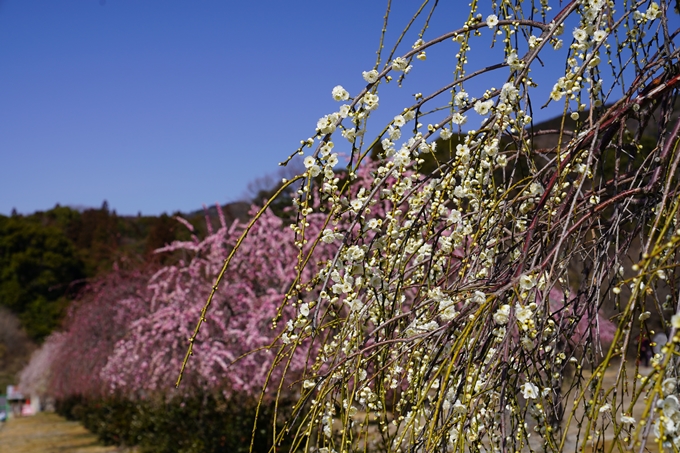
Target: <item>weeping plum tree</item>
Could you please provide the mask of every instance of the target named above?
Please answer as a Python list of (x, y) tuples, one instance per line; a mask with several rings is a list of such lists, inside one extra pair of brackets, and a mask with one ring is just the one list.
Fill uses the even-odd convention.
[[(224, 215), (220, 215), (220, 228), (201, 240), (193, 234), (190, 241), (176, 241), (155, 252), (175, 255), (171, 263), (161, 267), (151, 262), (146, 268), (133, 271), (114, 270), (106, 276), (90, 283), (69, 312), (63, 331), (51, 335), (23, 373), (21, 385), (25, 388), (62, 399), (78, 396), (96, 400), (115, 392), (128, 398), (155, 396), (170, 398), (175, 394), (170, 377), (175, 373), (184, 355), (184, 340), (191, 335), (194, 319), (201, 311), (203, 298), (211, 292), (210, 281), (224, 262), (224, 254), (232, 249), (246, 226), (237, 222), (228, 225)], [(277, 316), (286, 323), (295, 317), (290, 308), (277, 312), (279, 302), (288, 290), (288, 276), (295, 272), (297, 251), (294, 232), (269, 210), (259, 215), (257, 224), (249, 228), (249, 235), (239, 244), (241, 252), (224, 275), (224, 286), (212, 300), (213, 305), (208, 326), (196, 340), (197, 360), (182, 393), (186, 396), (196, 392), (221, 393), (226, 396), (237, 394), (246, 398), (258, 395), (267, 378), (274, 355), (267, 347), (276, 337), (271, 328), (271, 320)], [(297, 358), (288, 370), (292, 377), (304, 368), (305, 358)], [(324, 216), (310, 216), (311, 232), (324, 226)], [(328, 259), (330, 252), (319, 246), (314, 252), (317, 259)], [(193, 225), (181, 218), (176, 219), (193, 232)], [(312, 278), (309, 270), (301, 274), (304, 279)]]
[[(362, 73), (366, 88), (352, 95), (339, 85), (331, 91), (340, 108), (318, 120), (315, 133), (294, 154), (305, 154), (305, 172), (283, 185), (296, 187), (294, 235), (298, 254), (278, 311), (293, 310), (292, 322), (278, 324), (280, 334), (271, 346), (277, 355), (264, 393), (292, 394), (284, 374), (291, 363), (304, 363), (303, 377), (291, 389), (300, 395), (295, 410), (275, 439), (291, 438), (294, 451), (342, 452), (357, 451), (558, 451), (591, 448), (677, 451), (680, 446), (680, 408), (677, 385), (680, 320), (677, 265), (680, 242), (678, 177), (680, 120), (674, 110), (678, 83), (677, 17), (670, 2), (586, 0), (567, 2), (503, 0), (490, 3), (473, 1), (465, 15), (449, 16), (450, 31), (430, 37), (428, 27), (441, 2), (423, 4), (386, 54), (389, 2), (376, 64)], [(441, 47), (451, 51), (451, 81), (392, 112), (381, 112), (380, 103), (419, 71), (428, 71), (427, 53)], [(643, 378), (631, 357), (637, 332), (650, 335), (656, 327), (670, 338), (652, 359), (651, 373)], [(564, 114), (553, 130), (534, 130), (532, 116), (537, 105), (558, 105)], [(189, 361), (204, 320), (211, 318), (212, 292), (199, 318), (184, 364)], [(553, 77), (551, 93), (541, 98), (534, 78), (541, 72)], [(492, 60), (476, 67), (472, 54), (484, 52)], [(228, 269), (239, 255), (238, 243), (223, 266)], [(342, 152), (348, 157), (347, 169), (336, 167)], [(482, 90), (476, 80), (494, 80)], [(315, 254), (322, 245), (331, 254)], [(222, 284), (223, 269), (213, 287)]]

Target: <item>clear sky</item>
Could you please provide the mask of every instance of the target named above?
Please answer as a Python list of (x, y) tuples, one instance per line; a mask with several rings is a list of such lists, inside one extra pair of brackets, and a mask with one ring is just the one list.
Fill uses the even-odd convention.
[[(197, 210), (204, 203), (237, 201), (251, 180), (277, 170), (277, 163), (297, 147), (300, 140), (312, 135), (318, 118), (339, 108), (329, 93), (339, 83), (353, 94), (365, 86), (360, 73), (373, 67), (386, 1), (370, 0), (314, 1), (148, 0), (0, 0), (0, 214), (9, 214), (14, 207), (20, 214), (52, 208), (55, 204), (99, 207), (104, 199), (121, 214), (154, 213)], [(414, 81), (432, 87), (450, 80), (455, 49), (453, 44), (429, 56)], [(461, 26), (466, 3), (447, 1), (427, 37)], [(399, 32), (420, 2), (396, 0), (391, 24), (393, 33)], [(412, 93), (407, 85), (401, 93), (405, 106)], [(483, 51), (476, 58), (488, 57)]]

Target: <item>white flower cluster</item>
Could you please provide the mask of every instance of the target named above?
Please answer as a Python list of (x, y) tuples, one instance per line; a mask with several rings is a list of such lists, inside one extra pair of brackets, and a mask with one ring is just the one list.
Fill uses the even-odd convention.
[(646, 11), (644, 12), (638, 11), (640, 10), (635, 11), (633, 16), (636, 22), (641, 25), (649, 21), (652, 21), (661, 17), (662, 13), (661, 9), (657, 2), (651, 2)]
[[(359, 406), (367, 411), (363, 421), (396, 438), (390, 449), (397, 451), (414, 439), (426, 439), (427, 428), (452, 448), (498, 450), (505, 441), (508, 450), (519, 451), (527, 446), (523, 418), (534, 417), (540, 437), (552, 436), (548, 413), (562, 403), (559, 393), (565, 366), (581, 365), (565, 347), (565, 332), (577, 332), (582, 326), (567, 298), (550, 300), (571, 287), (561, 248), (572, 247), (559, 241), (565, 202), (577, 188), (587, 195), (575, 205), (574, 222), (588, 222), (594, 207), (610, 196), (603, 187), (594, 191), (595, 184), (576, 185), (599, 171), (582, 144), (554, 151), (534, 149), (530, 136), (529, 95), (534, 84), (530, 77), (533, 54), (560, 47), (564, 24), (516, 24), (499, 8), (485, 19), (476, 11), (453, 39), (461, 45), (453, 83), (442, 90), (444, 102), (430, 109), (432, 96), (416, 93), (415, 103), (391, 119), (364, 145), (367, 118), (376, 108), (393, 71), (401, 78), (411, 70), (412, 58), (425, 60), (425, 44), (420, 38), (405, 57), (390, 58), (381, 71), (374, 69), (361, 73), (368, 86), (353, 97), (339, 85), (332, 90), (333, 100), (351, 103), (320, 119), (317, 126), (318, 153), (303, 159), (309, 175), (324, 177), (299, 191), (297, 232), (304, 237), (306, 209), (313, 207), (328, 214), (322, 227), (310, 227), (324, 258), (302, 269), (312, 275), (295, 282), (293, 305), (297, 310), (281, 339), (299, 346), (302, 338), (324, 338), (318, 357), (310, 356), (315, 377), (327, 372), (328, 378), (303, 381), (302, 386), (315, 393), (309, 432), (318, 432), (322, 438), (333, 438), (333, 422), (352, 420)], [(595, 107), (601, 82), (598, 66), (612, 37), (606, 0), (580, 0), (576, 12), (566, 71), (553, 87), (551, 98), (578, 101), (578, 107), (566, 111), (583, 124), (588, 103), (580, 96), (591, 95)], [(504, 36), (506, 79), (473, 98), (462, 86), (469, 43), (484, 26), (493, 30), (494, 36)], [(657, 437), (673, 446), (680, 428), (678, 396), (666, 392), (658, 409)], [(352, 144), (349, 169), (335, 174), (338, 157), (329, 135), (339, 132)], [(460, 131), (471, 111), (482, 117), (480, 130)], [(636, 17), (652, 20), (659, 16), (659, 9), (653, 3)], [(613, 403), (599, 407), (598, 417), (612, 417)], [(518, 426), (518, 431), (500, 440), (501, 426)], [(622, 425), (636, 424), (631, 414), (621, 414)], [(675, 315), (670, 324), (680, 329), (680, 315)], [(389, 398), (395, 398), (388, 412), (382, 405)], [(300, 263), (309, 255), (301, 244)], [(547, 1), (541, 0), (542, 13), (550, 9)], [(515, 44), (520, 32), (527, 43)], [(504, 382), (499, 382), (499, 369), (506, 373)], [(413, 451), (427, 447), (408, 445)]]
[(408, 74), (412, 68), (412, 65), (409, 65), (407, 60), (401, 57), (396, 57), (392, 62), (391, 66), (394, 71), (403, 72), (406, 74)]
[(332, 96), (334, 100), (339, 101), (345, 101), (349, 99), (349, 94), (342, 86), (338, 85), (339, 86), (334, 87), (332, 91)]
[(663, 398), (658, 401), (656, 410), (660, 417), (654, 422), (653, 429), (657, 441), (662, 443), (664, 448), (669, 450), (676, 449), (680, 449), (680, 403), (677, 393), (677, 380), (674, 378), (667, 378), (662, 382)]
[[(608, 35), (608, 30), (599, 28), (606, 4), (606, 0), (588, 0), (583, 2), (584, 9), (580, 25), (573, 30), (572, 34), (574, 41), (571, 46), (575, 54), (567, 60), (569, 67), (565, 76), (559, 78), (550, 95), (553, 101), (557, 101), (566, 96), (568, 100), (576, 100), (585, 83), (590, 85), (589, 92), (596, 100), (596, 106), (601, 105), (601, 101), (598, 98), (601, 81), (595, 81), (592, 77), (592, 72), (601, 62), (599, 46), (604, 46), (608, 48), (609, 44), (605, 42)], [(561, 46), (561, 40), (559, 45), (555, 45), (556, 50)]]

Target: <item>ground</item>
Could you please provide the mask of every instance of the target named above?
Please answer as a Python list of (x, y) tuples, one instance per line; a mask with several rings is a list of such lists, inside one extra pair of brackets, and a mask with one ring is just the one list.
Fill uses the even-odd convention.
[(128, 451), (109, 446), (107, 447), (98, 442), (97, 438), (78, 423), (69, 421), (52, 413), (41, 413), (35, 416), (13, 419), (7, 422), (0, 430), (0, 453), (122, 453)]

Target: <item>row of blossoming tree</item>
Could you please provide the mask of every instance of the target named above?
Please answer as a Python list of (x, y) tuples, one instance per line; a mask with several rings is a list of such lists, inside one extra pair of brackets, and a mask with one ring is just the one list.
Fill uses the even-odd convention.
[[(58, 393), (123, 391), (141, 396), (166, 390), (174, 372), (181, 368), (180, 391), (198, 387), (257, 397), (262, 401), (294, 405), (274, 418), (273, 445), (284, 441), (293, 451), (492, 451), (608, 449), (680, 449), (680, 408), (677, 385), (680, 319), (677, 266), (680, 241), (678, 175), (680, 122), (674, 108), (680, 74), (672, 7), (668, 2), (584, 0), (562, 3), (514, 1), (471, 2), (469, 14), (441, 35), (427, 39), (428, 25), (437, 17), (439, 2), (425, 2), (385, 57), (389, 4), (375, 68), (363, 72), (366, 88), (352, 95), (339, 85), (330, 94), (343, 105), (319, 120), (315, 132), (294, 154), (306, 154), (304, 173), (284, 181), (280, 192), (294, 188), (294, 221), (285, 222), (263, 207), (249, 224), (226, 225), (205, 239), (169, 245), (164, 252), (182, 254), (184, 260), (149, 275), (114, 277), (92, 287), (92, 300), (75, 309), (66, 331), (49, 339), (50, 389)], [(379, 103), (427, 64), (427, 51), (451, 45), (451, 81), (382, 117)], [(644, 378), (630, 357), (639, 347), (635, 337), (662, 330), (667, 337)], [(534, 130), (532, 116), (537, 104), (560, 104), (562, 119), (553, 130)], [(556, 78), (548, 98), (538, 99), (535, 77), (543, 71)], [(475, 68), (471, 54), (491, 44), (500, 59)], [(476, 80), (491, 76), (497, 86), (479, 90)], [(403, 52), (402, 43), (413, 34), (415, 43)], [(347, 169), (337, 167), (344, 153)]]
[[(566, 2), (503, 0), (486, 5), (473, 0), (465, 17), (451, 15), (449, 32), (426, 38), (441, 2), (423, 4), (386, 57), (388, 9), (375, 67), (362, 73), (367, 86), (353, 95), (339, 85), (331, 93), (343, 105), (319, 120), (315, 132), (295, 153), (305, 155), (306, 172), (283, 184), (297, 189), (294, 269), (274, 320), (280, 334), (271, 346), (275, 354), (263, 393), (289, 397), (291, 388), (300, 392), (294, 410), (274, 439), (292, 439), (294, 451), (491, 451), (612, 449), (680, 449), (680, 407), (677, 390), (680, 317), (678, 299), (680, 121), (674, 108), (679, 80), (676, 15), (670, 2), (586, 0)], [(381, 115), (380, 102), (420, 70), (427, 71), (427, 53), (442, 46), (451, 46), (451, 82), (416, 98), (396, 112)], [(637, 336), (651, 336), (655, 330), (664, 332), (669, 342), (658, 346), (647, 377), (627, 359)], [(226, 341), (212, 330), (211, 320), (220, 313), (208, 301), (200, 315), (182, 368), (184, 372), (203, 368), (195, 342), (209, 328), (211, 341)], [(553, 130), (534, 130), (532, 115), (538, 104), (559, 104), (563, 118)], [(539, 99), (536, 79), (547, 71), (555, 83), (546, 99)], [(474, 67), (475, 55), (490, 44), (499, 59)], [(232, 269), (246, 251), (235, 248), (222, 269)], [(349, 158), (346, 171), (336, 168), (342, 152)], [(474, 80), (495, 80), (494, 85), (480, 90)], [(292, 387), (285, 380), (290, 369), (298, 380)], [(415, 43), (404, 51), (402, 44), (413, 34)], [(216, 285), (229, 287), (229, 280), (218, 275)], [(465, 132), (464, 124), (481, 124)], [(293, 319), (278, 322), (285, 312)]]
[[(198, 410), (198, 414), (222, 417), (210, 422), (214, 431), (221, 425), (233, 424), (240, 405), (248, 427), (236, 426), (222, 431), (249, 444), (253, 408), (268, 377), (280, 379), (283, 373), (269, 373), (275, 355), (267, 348), (276, 337), (271, 322), (276, 317), (285, 322), (292, 322), (291, 310), (278, 311), (280, 301), (289, 289), (289, 277), (296, 272), (295, 233), (285, 225), (285, 220), (268, 211), (258, 216), (258, 223), (250, 228), (247, 238), (239, 244), (241, 252), (224, 277), (224, 285), (212, 300), (210, 319), (195, 342), (197, 360), (183, 387), (175, 391), (174, 379), (184, 356), (185, 340), (191, 336), (195, 319), (200, 314), (203, 302), (212, 290), (210, 283), (223, 264), (225, 254), (232, 250), (247, 225), (237, 222), (228, 225), (218, 205), (220, 228), (212, 232), (211, 221), (207, 216), (208, 234), (203, 240), (193, 235), (190, 241), (177, 241), (156, 251), (170, 256), (168, 265), (147, 264), (145, 268), (130, 270), (116, 268), (103, 278), (90, 282), (71, 307), (63, 329), (49, 336), (21, 374), (21, 388), (32, 393), (56, 398), (58, 406), (66, 404), (65, 415), (82, 419), (88, 416), (82, 412), (102, 409), (107, 412), (86, 427), (97, 431), (104, 440), (135, 445), (142, 436), (131, 417), (138, 420), (142, 430), (162, 430), (163, 414), (146, 413), (170, 410), (168, 404), (175, 404), (179, 419), (169, 419), (171, 423), (194, 416), (188, 405), (235, 403), (236, 409), (209, 411)], [(207, 443), (156, 447), (158, 439), (150, 435), (142, 451), (235, 451), (234, 442), (215, 441), (209, 449)], [(302, 376), (306, 359), (297, 357), (287, 369), (289, 376)], [(323, 226), (324, 219), (320, 215), (310, 230)], [(194, 227), (179, 216), (177, 220), (193, 232)], [(79, 405), (81, 413), (74, 414), (69, 408), (74, 404)], [(310, 279), (311, 271), (301, 272), (302, 279)], [(326, 251), (319, 248), (316, 255), (320, 260)]]
[[(50, 336), (22, 375), (26, 387), (61, 399), (76, 394), (99, 396), (118, 391), (136, 395), (174, 391), (173, 378), (180, 366), (186, 339), (191, 336), (193, 323), (211, 289), (209, 284), (224, 262), (224, 255), (232, 248), (245, 226), (237, 221), (228, 226), (220, 214), (220, 228), (201, 240), (194, 236), (191, 241), (170, 244), (156, 252), (176, 255), (174, 264), (131, 270), (116, 269), (104, 277), (89, 284), (71, 308), (63, 330)], [(264, 348), (260, 353), (245, 355), (272, 342), (271, 321), (276, 316), (279, 302), (287, 290), (288, 276), (294, 272), (296, 251), (294, 233), (283, 225), (283, 220), (267, 211), (240, 246), (250, 252), (241, 254), (224, 277), (226, 284), (213, 300), (211, 322), (195, 342), (200, 351), (188, 387), (258, 395), (268, 373), (273, 354)], [(193, 226), (183, 219), (177, 219), (193, 232)], [(243, 355), (238, 367), (228, 368)], [(302, 369), (301, 364), (291, 369)]]

